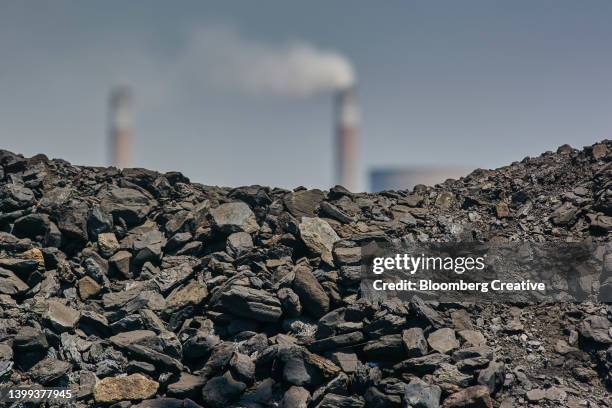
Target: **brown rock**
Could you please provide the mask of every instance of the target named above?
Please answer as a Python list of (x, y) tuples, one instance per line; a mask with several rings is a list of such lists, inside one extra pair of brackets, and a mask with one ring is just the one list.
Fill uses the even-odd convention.
[(329, 311), (330, 303), (328, 295), (307, 266), (300, 265), (295, 268), (295, 277), (293, 283), (293, 289), (299, 297), (304, 310), (314, 317), (321, 317)]
[(98, 249), (101, 255), (107, 258), (113, 255), (120, 247), (119, 243), (116, 238), (114, 233), (102, 233), (98, 235)]
[(510, 211), (507, 204), (505, 203), (498, 203), (495, 207), (496, 214), (498, 218), (508, 218), (510, 215)]
[(79, 280), (78, 285), (79, 295), (83, 301), (91, 297), (95, 297), (101, 290), (102, 288), (95, 280), (88, 276), (85, 276)]
[(122, 277), (127, 278), (131, 278), (130, 266), (132, 257), (131, 253), (127, 251), (122, 250), (114, 254), (109, 260), (110, 266), (114, 268), (114, 271), (118, 272)]
[(468, 408), (491, 408), (494, 406), (487, 387), (482, 385), (478, 385), (476, 386), (472, 386), (451, 395), (444, 401), (442, 408), (457, 408), (461, 407)]
[(325, 197), (324, 193), (320, 190), (316, 189), (310, 190), (302, 190), (290, 193), (284, 198), (284, 203), (289, 213), (299, 220), (302, 217), (314, 217), (316, 216), (315, 212), (320, 203)]
[(127, 400), (141, 400), (149, 398), (155, 395), (158, 389), (159, 385), (156, 381), (151, 380), (140, 374), (132, 374), (132, 375), (120, 377), (107, 377), (96, 383), (94, 387), (94, 397), (97, 403), (112, 403)]

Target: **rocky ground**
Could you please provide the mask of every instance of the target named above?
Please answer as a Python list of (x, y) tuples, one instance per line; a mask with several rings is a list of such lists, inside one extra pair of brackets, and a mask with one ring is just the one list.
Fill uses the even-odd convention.
[(432, 187), (419, 186), (412, 191), (353, 194), (338, 186), (328, 191), (259, 187), (223, 188), (200, 185), (175, 172), (162, 174), (147, 170), (82, 167), (40, 155), (28, 159), (6, 151), (0, 151), (0, 381), (3, 386), (41, 385), (72, 388), (76, 396), (67, 406), (352, 408), (367, 407), (610, 407), (612, 355), (612, 306), (596, 302), (531, 305), (426, 303), (422, 301), (373, 303), (359, 296), (360, 245), (372, 241), (528, 240), (537, 242), (586, 240), (596, 245), (604, 265), (600, 291), (612, 291), (612, 253), (608, 256), (612, 226), (612, 141), (605, 141), (578, 151), (568, 146), (494, 170), (477, 170), (465, 178)]

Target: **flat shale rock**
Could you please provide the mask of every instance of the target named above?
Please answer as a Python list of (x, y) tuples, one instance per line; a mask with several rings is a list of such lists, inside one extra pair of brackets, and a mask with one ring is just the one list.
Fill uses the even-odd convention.
[(325, 198), (325, 194), (320, 190), (316, 189), (310, 190), (302, 190), (290, 193), (284, 199), (284, 203), (289, 213), (299, 220), (302, 217), (314, 217), (316, 216), (315, 212), (318, 207)]
[(363, 349), (363, 351), (369, 359), (374, 361), (381, 360), (386, 360), (397, 361), (402, 359), (406, 355), (401, 334), (396, 334), (394, 335), (389, 335), (383, 336), (376, 340), (369, 342)]
[(248, 205), (243, 202), (233, 202), (219, 205), (219, 206), (210, 210), (210, 214), (212, 218), (214, 225), (220, 230), (227, 233), (240, 232), (252, 233), (258, 230), (259, 228), (254, 214)]
[(78, 285), (78, 289), (79, 295), (81, 299), (86, 300), (99, 294), (102, 289), (102, 286), (98, 284), (95, 280), (88, 276), (85, 276), (79, 280)]
[(257, 321), (266, 322), (276, 322), (280, 317), (282, 313), (281, 305), (279, 300), (265, 291), (243, 286), (233, 286), (221, 294), (219, 302), (219, 306), (228, 313), (247, 318), (251, 318)]
[(26, 283), (25, 283), (12, 271), (0, 268), (0, 294), (13, 295), (19, 295), (25, 292), (30, 289)]
[(451, 359), (447, 354), (434, 353), (424, 356), (411, 358), (398, 363), (394, 368), (399, 371), (403, 371), (412, 372), (418, 374), (425, 374), (432, 373), (441, 366), (442, 363), (450, 363)]
[(180, 398), (188, 398), (197, 399), (202, 389), (206, 382), (206, 379), (200, 376), (193, 375), (186, 373), (181, 373), (181, 374), (178, 380), (167, 387), (167, 394), (170, 396)]
[(419, 380), (414, 380), (405, 387), (404, 396), (405, 406), (408, 407), (433, 408), (439, 407), (439, 405), (441, 394), (441, 390), (439, 386), (431, 385)]
[(108, 214), (112, 214), (115, 219), (122, 219), (129, 224), (133, 225), (142, 221), (157, 204), (150, 196), (137, 189), (115, 187), (102, 190), (98, 195), (100, 202), (100, 207), (103, 212)]
[(44, 316), (51, 326), (60, 331), (68, 331), (73, 329), (76, 325), (80, 317), (80, 312), (55, 300), (51, 300), (47, 302), (47, 310)]
[(436, 351), (443, 354), (448, 354), (453, 350), (459, 348), (459, 343), (456, 338), (454, 330), (449, 328), (443, 328), (433, 332), (429, 335), (427, 340), (431, 348)]
[(65, 375), (72, 367), (70, 363), (52, 358), (47, 358), (42, 360), (32, 367), (28, 372), (28, 374), (32, 380), (43, 385), (47, 385)]
[(360, 408), (365, 407), (365, 400), (359, 397), (346, 396), (335, 394), (330, 393), (325, 395), (320, 403), (315, 407), (320, 408)]
[(442, 408), (457, 408), (462, 407), (485, 408), (492, 408), (493, 406), (492, 400), (489, 394), (489, 389), (485, 386), (479, 385), (477, 386), (472, 386), (451, 395), (446, 399), (442, 405)]
[(143, 400), (154, 396), (160, 385), (155, 381), (151, 380), (140, 374), (132, 374), (132, 375), (117, 377), (107, 377), (97, 382), (94, 387), (94, 397), (97, 403), (112, 403), (127, 400)]

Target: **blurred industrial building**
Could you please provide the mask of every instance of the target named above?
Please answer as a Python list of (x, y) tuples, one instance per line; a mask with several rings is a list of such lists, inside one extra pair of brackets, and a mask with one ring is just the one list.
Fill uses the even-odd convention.
[(453, 166), (408, 166), (408, 167), (372, 169), (369, 173), (369, 191), (374, 192), (378, 192), (388, 190), (412, 190), (417, 184), (434, 185), (443, 182), (450, 178), (457, 179), (468, 174), (470, 171), (467, 167)]

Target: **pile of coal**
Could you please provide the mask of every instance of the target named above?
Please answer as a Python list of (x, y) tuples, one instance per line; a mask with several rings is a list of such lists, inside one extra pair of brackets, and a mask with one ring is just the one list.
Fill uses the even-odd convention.
[(612, 256), (609, 251), (612, 226), (612, 141), (604, 141), (579, 151), (568, 146), (494, 170), (478, 170), (459, 180), (449, 180), (435, 187), (418, 186), (411, 191), (354, 194), (338, 186), (326, 191), (298, 188), (292, 191), (258, 186), (223, 188), (200, 185), (175, 172), (161, 174), (150, 170), (83, 167), (40, 155), (28, 158), (5, 151), (0, 152), (0, 381), (3, 386), (66, 387), (75, 392), (68, 406), (253, 408), (260, 407), (302, 408), (421, 407), (609, 406), (612, 381), (612, 307), (596, 301), (539, 305), (473, 304), (440, 304), (421, 300), (373, 302), (359, 296), (360, 247), (368, 242), (484, 240), (488, 241), (588, 241), (600, 248), (606, 280), (599, 290), (612, 291)]

